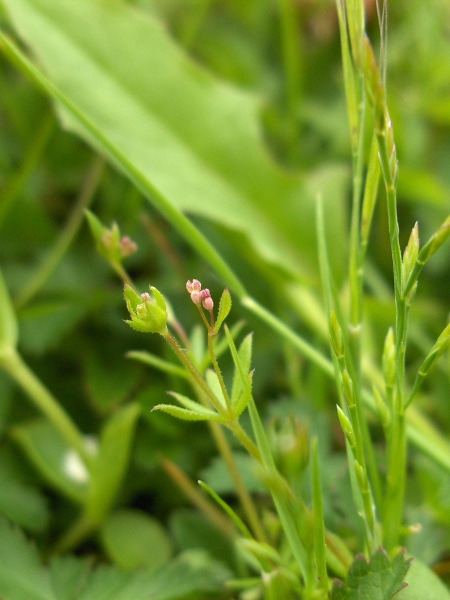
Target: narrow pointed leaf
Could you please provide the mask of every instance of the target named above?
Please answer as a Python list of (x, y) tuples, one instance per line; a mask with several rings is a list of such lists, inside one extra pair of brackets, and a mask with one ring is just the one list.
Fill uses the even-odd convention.
[(163, 404), (154, 406), (153, 410), (160, 410), (180, 419), (190, 421), (223, 421), (226, 419), (219, 414), (202, 407), (199, 409), (193, 410), (182, 408), (173, 405)]
[(218, 313), (214, 328), (214, 332), (216, 333), (219, 331), (222, 324), (228, 315), (231, 309), (232, 303), (231, 296), (229, 290), (225, 289), (221, 296)]

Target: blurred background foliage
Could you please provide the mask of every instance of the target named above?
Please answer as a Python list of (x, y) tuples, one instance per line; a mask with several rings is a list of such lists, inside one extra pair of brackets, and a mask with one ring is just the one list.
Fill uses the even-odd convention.
[[(121, 283), (98, 254), (81, 212), (87, 205), (107, 226), (116, 220), (123, 232), (137, 242), (139, 250), (126, 264), (140, 291), (153, 284), (169, 298), (180, 322), (190, 331), (196, 315), (184, 289), (187, 278), (197, 277), (218, 297), (223, 284), (196, 253), (143, 198), (137, 190), (84, 143), (59, 127), (51, 103), (15, 68), (0, 55), (0, 263), (20, 319), (20, 350), (30, 366), (61, 402), (84, 432), (96, 434), (106, 416), (131, 399), (137, 399), (143, 409), (134, 443), (130, 467), (116, 504), (145, 510), (170, 529), (175, 548), (202, 546), (223, 556), (223, 539), (214, 551), (210, 526), (201, 517), (187, 509), (188, 502), (160, 464), (160, 456), (170, 458), (195, 480), (200, 476), (229, 500), (234, 496), (204, 425), (187, 424), (149, 410), (165, 399), (165, 389), (184, 391), (181, 382), (124, 357), (129, 350), (145, 349), (172, 358), (157, 336), (139, 336), (122, 323), (126, 317)], [(339, 166), (347, 175), (346, 194), (350, 203), (350, 146), (341, 68), (339, 32), (334, 3), (330, 0), (136, 0), (129, 3), (161, 20), (179, 45), (205, 69), (259, 98), (261, 123), (267, 151), (284, 171), (309, 173), (324, 165)], [(445, 218), (450, 204), (450, 6), (447, 0), (413, 1), (388, 4), (388, 99), (394, 126), (400, 164), (399, 201), (402, 248), (416, 220), (420, 223), (421, 239), (425, 240)], [(335, 418), (335, 390), (314, 367), (308, 365), (270, 331), (236, 304), (230, 322), (245, 318), (244, 332), (254, 331), (255, 395), (269, 423), (293, 413), (302, 419), (311, 435), (319, 432), (323, 456), (327, 525), (345, 537), (355, 529), (349, 486), (343, 485), (345, 466), (344, 442)], [(42, 548), (50, 547), (75, 510), (31, 465), (14, 429), (37, 415), (20, 390), (2, 372), (0, 382), (1, 479), (15, 478), (28, 488), (27, 507), (16, 521), (35, 535)], [(410, 550), (432, 564), (449, 550), (449, 502), (438, 467), (430, 468), (428, 459), (417, 455), (411, 475), (408, 503), (409, 521), (422, 520), (425, 529), (412, 540)], [(198, 216), (194, 221), (232, 265), (252, 294), (310, 339), (316, 336), (279, 295), (277, 271), (265, 265), (238, 233)], [(450, 298), (450, 254), (447, 246), (435, 257), (422, 278), (413, 315), (411, 362), (417, 365), (446, 322)], [(391, 263), (385, 206), (381, 191), (371, 243), (367, 287), (367, 312), (377, 356), (387, 329), (393, 319)], [(444, 431), (450, 431), (448, 356), (437, 371), (422, 407)], [(70, 229), (73, 237), (41, 285), (35, 278)], [(366, 1), (369, 33), (376, 46), (379, 33), (375, 1)], [(250, 489), (259, 489), (250, 470), (246, 475)], [(1, 25), (9, 29), (5, 13)], [(233, 567), (231, 551), (226, 559)]]

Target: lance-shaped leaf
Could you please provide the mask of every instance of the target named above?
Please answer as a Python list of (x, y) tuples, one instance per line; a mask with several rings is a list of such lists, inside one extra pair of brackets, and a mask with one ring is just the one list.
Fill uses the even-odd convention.
[(251, 372), (248, 376), (247, 382), (243, 389), (241, 395), (237, 398), (235, 402), (232, 401), (233, 413), (237, 418), (244, 411), (248, 404), (252, 396), (252, 392), (253, 372)]
[(190, 421), (225, 421), (226, 418), (211, 410), (201, 406), (197, 403), (193, 402), (197, 407), (191, 409), (178, 407), (173, 405), (165, 404), (156, 405), (152, 410), (160, 410), (180, 419)]
[(219, 331), (222, 324), (228, 315), (231, 309), (232, 303), (231, 296), (229, 290), (225, 289), (223, 292), (220, 300), (218, 313), (214, 328), (214, 333), (217, 333)]

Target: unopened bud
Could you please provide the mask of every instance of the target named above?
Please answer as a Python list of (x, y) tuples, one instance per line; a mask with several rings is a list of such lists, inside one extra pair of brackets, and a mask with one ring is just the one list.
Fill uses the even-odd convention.
[(382, 359), (382, 364), (383, 374), (385, 379), (385, 383), (387, 388), (393, 388), (395, 383), (396, 375), (396, 348), (395, 346), (393, 329), (389, 328), (385, 341)]
[(210, 311), (213, 309), (214, 303), (211, 297), (211, 295), (209, 289), (205, 289), (201, 291), (201, 298), (202, 304), (204, 309)]
[(167, 307), (163, 296), (156, 288), (150, 287), (153, 297), (149, 293), (137, 294), (131, 286), (125, 284), (125, 289), (124, 294), (127, 307), (131, 320), (124, 321), (137, 331), (152, 333), (158, 333), (164, 336), (168, 334), (167, 325)]
[(202, 301), (202, 296), (201, 283), (195, 278), (191, 283), (190, 279), (186, 284), (186, 288), (191, 297), (194, 304), (199, 305)]
[(417, 261), (419, 250), (419, 237), (418, 224), (417, 221), (411, 232), (411, 234), (403, 255), (402, 269), (403, 281), (403, 285), (405, 285)]
[(138, 248), (137, 244), (133, 241), (127, 236), (124, 236), (120, 241), (119, 247), (121, 256), (122, 258), (126, 258), (130, 256), (136, 252)]

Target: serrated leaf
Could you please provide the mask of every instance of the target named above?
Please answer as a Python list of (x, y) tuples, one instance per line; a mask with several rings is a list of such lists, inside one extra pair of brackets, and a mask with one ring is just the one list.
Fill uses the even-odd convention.
[(160, 410), (178, 418), (189, 421), (224, 421), (227, 419), (217, 413), (203, 407), (197, 408), (194, 410), (182, 408), (173, 405), (163, 404), (154, 406), (153, 410)]
[(102, 431), (98, 453), (94, 462), (91, 474), (91, 478), (85, 510), (88, 518), (93, 524), (100, 524), (107, 514), (113, 503), (126, 471), (128, 464), (135, 427), (140, 411), (139, 405), (133, 403), (118, 410), (107, 422)]
[(240, 416), (247, 406), (252, 396), (252, 383), (253, 379), (252, 374), (249, 373), (247, 383), (240, 396), (236, 400), (233, 404), (233, 412), (236, 417)]
[(69, 555), (60, 556), (56, 555), (51, 558), (49, 565), (49, 570), (53, 588), (58, 600), (79, 600), (80, 594), (85, 587), (86, 581), (92, 568), (94, 557), (84, 557), (82, 558)]
[(388, 600), (406, 585), (404, 581), (412, 560), (407, 558), (403, 552), (399, 552), (391, 562), (384, 548), (380, 548), (369, 561), (362, 555), (358, 555), (355, 559), (349, 570), (346, 582), (334, 582), (330, 600)]
[(223, 292), (220, 300), (218, 313), (214, 328), (214, 332), (216, 333), (219, 331), (222, 324), (228, 315), (231, 309), (232, 305), (231, 295), (228, 289), (225, 289)]
[(203, 406), (197, 402), (181, 394), (173, 392), (168, 393), (173, 397), (183, 406), (187, 409), (194, 412), (198, 412), (202, 413), (206, 415), (213, 415), (217, 413), (208, 408)]
[(36, 547), (27, 541), (20, 530), (11, 526), (4, 517), (0, 517), (0, 596), (8, 600), (58, 600), (52, 589), (49, 573), (41, 566)]
[[(48, 74), (54, 86), (39, 74), (34, 74), (47, 93), (57, 99), (65, 127), (75, 132), (104, 154), (131, 179), (169, 220), (175, 221), (186, 237), (195, 245), (200, 236), (191, 235), (174, 213), (181, 211), (200, 215), (242, 232), (248, 237), (261, 257), (299, 275), (316, 278), (314, 208), (318, 192), (329, 204), (327, 214), (329, 235), (336, 248), (333, 258), (341, 269), (345, 254), (345, 220), (344, 187), (347, 175), (341, 167), (321, 168), (312, 175), (286, 174), (271, 160), (262, 140), (259, 120), (260, 100), (212, 77), (190, 60), (176, 45), (158, 23), (124, 4), (90, 0), (4, 0), (14, 25)], [(23, 62), (18, 51), (14, 51), (17, 60)]]
[(219, 563), (212, 560), (204, 552), (197, 550), (191, 550), (183, 553), (156, 572), (142, 572), (128, 573), (109, 567), (102, 567), (96, 570), (88, 581), (85, 592), (81, 594), (78, 600), (186, 600), (194, 598), (198, 600), (208, 600), (217, 596), (223, 589), (226, 579), (230, 577), (230, 572)]

